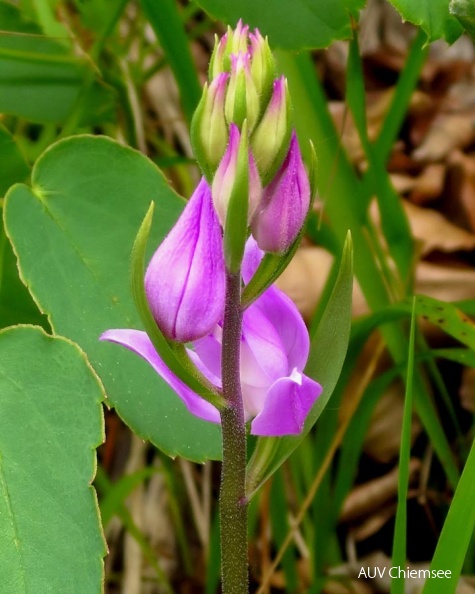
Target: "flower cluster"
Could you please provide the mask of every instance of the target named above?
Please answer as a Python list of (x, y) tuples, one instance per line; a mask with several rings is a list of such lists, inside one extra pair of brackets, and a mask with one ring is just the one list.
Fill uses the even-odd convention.
[[(292, 245), (301, 229), (310, 204), (310, 185), (302, 160), (296, 136), (289, 125), (290, 103), (285, 78), (275, 78), (275, 67), (268, 43), (257, 31), (249, 33), (247, 27), (240, 24), (216, 42), (210, 66), (211, 85), (206, 86), (192, 126), (193, 144), (204, 175), (176, 224), (152, 257), (145, 275), (145, 292), (153, 318), (164, 337), (169, 341), (188, 344), (186, 351), (191, 362), (217, 392), (221, 391), (223, 318), (225, 298), (226, 238), (231, 201), (244, 197), (246, 218), (244, 222), (243, 254), (238, 269), (244, 285), (250, 282), (266, 252), (282, 253)], [(293, 302), (272, 285), (244, 311), (240, 347), (240, 378), (245, 415), (252, 434), (277, 436), (300, 433), (309, 412), (322, 390), (321, 386), (303, 373), (309, 353), (309, 336), (303, 320)], [(211, 422), (220, 423), (220, 413), (213, 404), (195, 393), (179, 375), (167, 367), (146, 333), (129, 329), (107, 330), (100, 338), (120, 344), (144, 358), (174, 390), (192, 414)]]
[[(216, 42), (210, 66), (210, 85), (206, 85), (192, 123), (191, 136), (195, 153), (207, 180), (211, 184), (213, 201), (221, 223), (224, 227), (230, 199), (242, 176), (247, 176), (248, 220), (252, 233), (260, 248), (267, 252), (281, 253), (287, 250), (294, 241), (304, 222), (310, 203), (310, 187), (303, 164), (296, 136), (291, 127), (291, 105), (286, 79), (275, 75), (275, 63), (267, 41), (259, 32), (250, 33), (240, 21), (234, 31), (229, 28), (226, 34)], [(239, 163), (242, 143), (248, 144), (244, 163)]]

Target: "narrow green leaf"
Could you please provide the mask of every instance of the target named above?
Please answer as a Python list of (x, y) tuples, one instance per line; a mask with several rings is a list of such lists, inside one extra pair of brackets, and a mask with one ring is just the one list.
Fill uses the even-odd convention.
[(316, 402), (307, 418), (303, 431), (300, 435), (277, 438), (259, 437), (247, 470), (247, 496), (251, 497), (264, 482), (271, 476), (299, 445), (315, 423), (327, 404), (332, 394), (343, 366), (350, 334), (353, 277), (351, 236), (348, 235), (343, 251), (339, 274), (329, 301), (314, 335), (311, 339), (311, 350), (305, 373), (323, 385), (323, 392)]
[(78, 56), (68, 44), (60, 43), (55, 39), (43, 36), (40, 28), (24, 18), (19, 8), (10, 3), (0, 2), (0, 24), (4, 32), (0, 38), (0, 112), (19, 116), (28, 120), (43, 123), (63, 123), (73, 110), (85, 79), (90, 78), (94, 83), (84, 99), (84, 115), (81, 124), (95, 124), (110, 120), (113, 116), (115, 98), (111, 90), (104, 85), (97, 77), (97, 72), (92, 64), (83, 56)]
[[(396, 514), (392, 556), (392, 566), (404, 567), (406, 563), (407, 519), (407, 502), (409, 478), (409, 469), (411, 446), (411, 435), (413, 388), (415, 341), (416, 317), (414, 298), (413, 302), (408, 355), (406, 386), (399, 458), (398, 491), (398, 500)], [(403, 575), (391, 580), (391, 594), (405, 594), (405, 581)]]
[(178, 4), (173, 0), (141, 0), (144, 11), (152, 26), (165, 53), (171, 67), (180, 90), (180, 97), (188, 122), (190, 122), (201, 96), (201, 87), (190, 51), (188, 38), (178, 12)]
[(456, 590), (466, 552), (473, 537), (475, 526), (475, 506), (473, 502), (473, 495), (475, 491), (475, 443), (474, 441), (447, 515), (436, 549), (431, 565), (430, 570), (436, 572), (441, 570), (445, 571), (444, 578), (435, 579), (427, 579), (422, 594), (437, 594), (441, 593), (440, 584), (443, 579), (443, 594), (453, 594)]
[(96, 468), (95, 448), (103, 441), (104, 433), (101, 402), (103, 397), (101, 386), (80, 349), (68, 340), (47, 335), (40, 328), (23, 326), (0, 331), (0, 559), (1, 591), (10, 594), (47, 594), (54, 592), (69, 594), (99, 594), (103, 585), (103, 558), (106, 553), (95, 492), (91, 484)]

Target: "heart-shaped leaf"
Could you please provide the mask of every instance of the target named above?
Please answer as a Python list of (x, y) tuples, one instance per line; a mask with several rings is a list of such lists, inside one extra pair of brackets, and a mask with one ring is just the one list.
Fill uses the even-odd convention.
[(178, 398), (143, 360), (113, 344), (99, 342), (98, 338), (104, 330), (114, 328), (142, 328), (133, 301), (130, 283), (130, 257), (135, 237), (152, 199), (156, 201), (155, 215), (149, 243), (149, 256), (172, 226), (185, 204), (170, 188), (160, 171), (146, 157), (107, 138), (86, 136), (67, 139), (54, 145), (37, 161), (32, 174), (32, 188), (22, 185), (14, 186), (7, 195), (5, 206), (6, 229), (18, 257), (22, 276), (43, 311), (48, 314), (55, 331), (74, 340), (84, 349), (103, 382), (109, 399), (125, 422), (141, 437), (150, 440), (169, 455), (179, 455), (195, 461), (220, 458), (221, 453), (220, 427), (192, 416)]

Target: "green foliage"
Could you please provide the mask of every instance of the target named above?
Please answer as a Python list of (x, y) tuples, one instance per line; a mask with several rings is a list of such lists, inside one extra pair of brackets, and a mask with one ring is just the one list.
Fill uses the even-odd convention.
[(3, 196), (10, 186), (19, 181), (25, 181), (29, 175), (30, 169), (15, 140), (8, 130), (4, 126), (0, 125), (0, 154), (2, 157), (0, 161), (0, 196)]
[(5, 208), (6, 228), (19, 260), (22, 277), (42, 309), (49, 316), (54, 331), (76, 341), (85, 351), (103, 381), (110, 403), (117, 408), (119, 414), (142, 438), (150, 440), (169, 455), (178, 455), (195, 460), (220, 457), (220, 432), (218, 427), (193, 417), (174, 394), (145, 362), (114, 345), (99, 342), (99, 335), (108, 328), (140, 328), (140, 321), (134, 305), (130, 285), (129, 262), (135, 235), (152, 198), (156, 201), (156, 214), (149, 247), (149, 256), (176, 219), (184, 202), (173, 192), (158, 169), (140, 153), (122, 146), (107, 138), (81, 137), (62, 141), (54, 145), (36, 164), (32, 174), (32, 188), (18, 184), (7, 194)]
[(1, 591), (13, 594), (61, 592), (67, 594), (96, 594), (102, 590), (103, 572), (102, 558), (106, 553), (94, 490), (90, 485), (95, 473), (95, 448), (103, 441), (102, 392), (100, 384), (79, 348), (65, 339), (49, 336), (36, 327), (17, 327), (0, 332), (0, 546)]
[[(95, 75), (94, 65), (85, 56), (79, 57), (75, 53), (67, 40), (60, 41), (43, 35), (39, 27), (23, 17), (19, 9), (7, 2), (0, 1), (0, 27), (4, 32), (0, 38), (0, 112), (20, 116), (34, 122), (64, 122), (71, 116), (79, 99), (83, 104), (81, 108), (81, 124), (93, 124), (112, 118), (114, 97), (110, 89), (106, 88)], [(94, 83), (81, 96), (81, 90), (90, 78)]]
[(475, 5), (472, 0), (450, 0), (449, 9), (451, 14), (458, 19), (472, 39), (475, 39)]
[(427, 41), (430, 42), (442, 38), (452, 44), (462, 33), (462, 27), (458, 20), (449, 12), (449, 8), (450, 0), (432, 0), (428, 1), (400, 0), (389, 0), (400, 13), (403, 19), (421, 27), (427, 36)]
[(198, 0), (199, 4), (214, 17), (234, 27), (239, 19), (253, 27), (257, 27), (263, 35), (269, 36), (273, 47), (279, 47), (290, 50), (309, 48), (324, 48), (334, 41), (340, 39), (349, 39), (352, 34), (350, 14), (356, 14), (359, 9), (363, 8), (366, 0), (295, 0), (291, 2), (287, 0), (268, 0), (264, 2), (256, 2), (252, 0), (242, 0), (238, 2), (230, 2), (226, 0)]

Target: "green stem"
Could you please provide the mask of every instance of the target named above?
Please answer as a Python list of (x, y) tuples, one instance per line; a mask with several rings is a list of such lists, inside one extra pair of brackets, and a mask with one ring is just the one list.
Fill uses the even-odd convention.
[(228, 404), (221, 412), (223, 451), (220, 498), (221, 560), (223, 594), (247, 594), (249, 590), (248, 577), (247, 514), (247, 502), (245, 494), (246, 446), (246, 431), (240, 379), (240, 351), (242, 320), (240, 271), (233, 273), (227, 272), (226, 281), (226, 298), (223, 331), (222, 368), (223, 394)]

